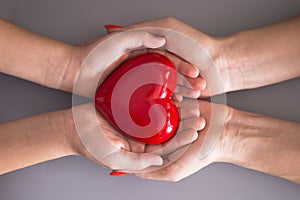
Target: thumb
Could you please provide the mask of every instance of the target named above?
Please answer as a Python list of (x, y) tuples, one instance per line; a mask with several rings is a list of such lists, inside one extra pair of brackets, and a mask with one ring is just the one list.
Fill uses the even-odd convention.
[(103, 117), (98, 114), (97, 113), (98, 120), (103, 130), (103, 133), (108, 140), (109, 141), (117, 148), (120, 149), (130, 151), (130, 145), (128, 141), (127, 141), (123, 135), (122, 135), (109, 124)]
[(134, 50), (138, 48), (144, 47), (145, 48), (158, 48), (164, 46), (166, 42), (165, 38), (153, 35), (145, 31), (141, 31), (133, 30), (131, 31), (127, 31), (118, 33), (111, 38), (115, 38), (111, 40), (110, 46), (114, 48), (114, 55), (122, 55), (129, 50)]

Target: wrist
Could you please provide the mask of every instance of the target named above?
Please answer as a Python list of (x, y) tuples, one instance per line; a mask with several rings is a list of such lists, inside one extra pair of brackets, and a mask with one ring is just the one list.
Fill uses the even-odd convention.
[(78, 150), (78, 144), (80, 141), (80, 140), (77, 134), (76, 129), (73, 118), (72, 109), (66, 109), (68, 110), (58, 111), (60, 113), (59, 117), (62, 129), (61, 131), (63, 134), (65, 142), (64, 141), (64, 146), (66, 150), (70, 152), (70, 154), (76, 155), (80, 153)]
[(71, 109), (63, 110), (62, 113), (63, 131), (64, 136), (66, 141), (66, 148), (74, 155), (80, 155), (89, 158), (91, 158), (91, 156), (89, 152), (87, 150), (82, 143), (80, 138), (77, 132), (76, 127), (73, 116), (72, 107)]
[[(208, 157), (211, 163), (216, 162), (227, 162), (232, 163), (234, 160), (233, 152), (234, 154), (237, 144), (235, 144), (235, 137), (238, 132), (237, 128), (239, 127), (240, 113), (236, 110), (228, 106), (219, 104), (207, 104), (207, 106), (203, 106), (202, 113), (203, 111), (203, 116), (207, 121), (206, 128), (210, 127), (213, 131), (214, 130), (212, 134), (217, 134), (216, 131), (222, 131), (218, 135), (216, 143), (212, 150), (208, 155)], [(213, 120), (218, 121), (217, 124), (211, 123), (211, 119), (212, 114), (211, 110), (207, 112), (206, 108), (214, 109), (216, 116), (224, 116), (223, 119), (218, 119), (218, 117)]]
[[(94, 106), (90, 104), (85, 104), (87, 105), (82, 105), (75, 108), (70, 109), (62, 111), (62, 118), (64, 130), (63, 132), (66, 142), (65, 148), (69, 151), (71, 155), (79, 155), (88, 159), (98, 164), (103, 165), (103, 164), (92, 155), (84, 145), (81, 140), (79, 135), (78, 134), (76, 127), (72, 109), (84, 109), (84, 111), (88, 112), (88, 110), (86, 110), (87, 106)], [(88, 114), (84, 116), (84, 118), (95, 117), (92, 115)], [(87, 128), (93, 128), (93, 124), (84, 125), (89, 127)], [(101, 148), (99, 145), (99, 149), (101, 150)]]
[(240, 133), (242, 128), (241, 124), (243, 124), (243, 112), (237, 110), (230, 107), (226, 106), (227, 115), (226, 116), (224, 126), (218, 142), (219, 156), (218, 161), (221, 162), (226, 162), (234, 164), (241, 162), (237, 159), (240, 158), (237, 156), (241, 147), (241, 143), (238, 137)]
[(272, 146), (274, 141), (277, 140), (276, 136), (277, 132), (281, 130), (280, 120), (262, 116), (257, 114), (245, 112), (237, 110), (231, 108), (230, 116), (228, 121), (226, 122), (224, 131), (225, 133), (222, 141), (223, 147), (222, 157), (224, 161), (241, 166), (254, 169), (253, 161), (254, 162), (258, 161), (256, 159), (269, 150)]
[(215, 47), (213, 60), (221, 77), (223, 85), (225, 92), (235, 91), (238, 90), (245, 89), (244, 86), (245, 77), (250, 73), (245, 73), (241, 67), (242, 66), (241, 61), (243, 58), (243, 52), (240, 48), (241, 44), (239, 41), (239, 33), (227, 36), (215, 38), (215, 43), (216, 43)]
[(64, 63), (60, 74), (58, 74), (59, 80), (59, 84), (58, 89), (69, 92), (72, 92), (78, 70), (79, 70), (82, 61), (81, 58), (80, 47), (70, 46), (69, 46), (64, 49), (64, 54), (62, 57), (63, 61), (61, 62)]

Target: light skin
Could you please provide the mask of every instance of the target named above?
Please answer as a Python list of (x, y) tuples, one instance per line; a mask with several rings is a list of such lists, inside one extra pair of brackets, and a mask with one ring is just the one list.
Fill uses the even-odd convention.
[[(198, 138), (180, 158), (175, 162), (163, 168), (153, 172), (136, 174), (137, 176), (145, 178), (170, 181), (177, 181), (182, 179), (215, 162), (226, 162), (266, 173), (286, 179), (294, 182), (300, 184), (300, 125), (296, 123), (237, 110), (224, 105), (219, 105), (204, 101), (198, 101), (201, 112), (204, 117), (207, 121), (207, 125)], [(215, 146), (209, 154), (202, 158), (198, 158), (202, 143), (212, 122), (210, 121), (213, 107), (220, 108), (225, 110), (225, 122)], [(168, 157), (172, 157), (171, 153)]]
[[(103, 159), (95, 159), (86, 149), (82, 144), (75, 128), (71, 109), (64, 111), (60, 111), (4, 123), (0, 125), (1, 138), (0, 143), (1, 148), (0, 153), (1, 162), (0, 166), (0, 174), (48, 160), (69, 155), (79, 154), (88, 158), (103, 166), (113, 169), (138, 170), (153, 165), (162, 165), (162, 159), (160, 155), (152, 153), (144, 154), (132, 152), (126, 148), (127, 141), (124, 138), (108, 125), (101, 115), (97, 116), (98, 121), (102, 126), (106, 127), (103, 132), (96, 133), (104, 136), (109, 139), (104, 141), (103, 146), (100, 146), (98, 151), (107, 153)], [(26, 79), (45, 86), (70, 92), (74, 89), (73, 87), (76, 77), (80, 75), (79, 70), (80, 66), (84, 59), (94, 47), (115, 34), (103, 37), (87, 45), (83, 45), (79, 47), (72, 46), (40, 36), (16, 26), (2, 19), (0, 21), (0, 72)], [(154, 36), (146, 32), (139, 31), (129, 34), (127, 33), (119, 35), (119, 41), (112, 40), (106, 42), (105, 51), (99, 57), (107, 61), (109, 65), (104, 67), (105, 72), (110, 71), (125, 59), (133, 55), (129, 50), (140, 47), (155, 48), (162, 46), (165, 42), (164, 38)], [(195, 115), (191, 112), (187, 121), (182, 117), (180, 123), (194, 125), (189, 132), (186, 132), (182, 145), (187, 144), (195, 140), (198, 135), (197, 130), (203, 129), (205, 122), (203, 118)], [(165, 53), (183, 75), (191, 75), (190, 80), (198, 76), (198, 71), (191, 65), (182, 61), (177, 57)], [(84, 79), (82, 90), (78, 90), (77, 93), (93, 99), (93, 92), (88, 89), (89, 80)], [(86, 113), (88, 118), (93, 115), (93, 106), (88, 104), (87, 105), (75, 107), (75, 111), (81, 109), (82, 113)], [(96, 124), (87, 122), (87, 130)], [(110, 63), (108, 60), (109, 55), (112, 60)], [(113, 47), (114, 51), (106, 50)], [(122, 163), (118, 158), (122, 156)], [(179, 147), (176, 143), (173, 148)], [(202, 85), (197, 83), (196, 86)], [(190, 88), (192, 92), (194, 88)]]
[[(52, 88), (72, 92), (77, 74), (83, 61), (98, 44), (113, 36), (114, 34), (107, 35), (77, 46), (73, 46), (54, 40), (30, 32), (0, 18), (0, 41), (1, 45), (0, 50), (0, 72), (28, 80)], [(122, 55), (115, 55), (115, 61), (106, 67), (109, 72), (121, 62), (130, 57), (138, 53), (126, 50), (127, 47), (133, 49), (142, 46), (150, 48), (155, 48), (165, 44), (162, 38), (158, 39), (144, 32), (136, 35), (135, 39), (131, 36), (127, 43), (117, 45), (116, 43), (112, 44), (117, 50), (122, 51)], [(199, 78), (193, 79), (199, 75), (199, 70), (188, 63), (173, 56), (171, 54), (163, 53), (171, 59), (177, 67), (178, 71), (188, 79), (197, 87), (193, 88), (197, 90), (206, 86), (204, 80)], [(83, 90), (80, 95), (90, 97), (92, 94), (85, 94)], [(125, 39), (129, 39), (128, 36), (124, 35)], [(108, 55), (103, 55), (104, 59)]]
[[(263, 86), (295, 78), (300, 76), (300, 17), (296, 17), (286, 21), (260, 28), (241, 32), (223, 37), (211, 37), (173, 18), (169, 17), (140, 23), (120, 28), (112, 28), (108, 32), (124, 31), (138, 28), (149, 27), (156, 27), (173, 29), (181, 32), (192, 38), (204, 47), (215, 64), (221, 76), (225, 92), (254, 88)], [(300, 145), (299, 124), (239, 111), (228, 107), (224, 107), (229, 113), (223, 130), (215, 148), (206, 158), (200, 160), (196, 158), (199, 153), (205, 131), (210, 124), (209, 103), (201, 102), (201, 113), (207, 121), (207, 126), (205, 130), (201, 132), (199, 138), (193, 144), (191, 148), (184, 156), (174, 163), (164, 168), (154, 172), (135, 174), (138, 176), (145, 178), (174, 181), (178, 181), (208, 165), (214, 162), (227, 162), (267, 173), (300, 183), (299, 173), (300, 169), (299, 161), (300, 153), (299, 149)], [(215, 95), (206, 90), (202, 92), (203, 96)]]
[[(126, 139), (122, 136), (100, 115), (96, 116), (103, 130), (105, 135), (116, 147), (111, 154), (104, 159), (100, 160), (95, 159), (86, 149), (79, 138), (73, 119), (72, 109), (67, 109), (43, 114), (8, 122), (2, 123), (0, 127), (0, 158), (1, 162), (0, 169), (0, 174), (2, 174), (36, 164), (42, 162), (70, 155), (81, 155), (93, 161), (102, 166), (113, 169), (122, 169), (130, 171), (143, 169), (152, 165), (161, 165), (160, 158), (147, 154), (138, 154), (130, 153), (130, 145)], [(169, 148), (164, 152), (170, 152), (185, 145), (189, 144), (198, 137), (197, 131), (204, 128), (203, 122), (198, 118), (192, 117), (196, 114), (187, 111), (181, 121), (184, 125), (186, 129), (179, 130), (176, 136), (162, 146)], [(92, 104), (84, 104), (74, 109), (81, 109), (89, 113)], [(124, 162), (117, 161), (121, 155)], [(175, 140), (180, 141), (180, 144), (174, 142)], [(100, 147), (98, 151), (103, 151)], [(87, 113), (86, 117), (90, 117)], [(94, 124), (87, 124), (91, 126)]]
[[(226, 122), (215, 147), (208, 156), (200, 160), (194, 155), (198, 155), (206, 130), (210, 123), (210, 108), (212, 104), (200, 101), (200, 109), (208, 124), (196, 141), (192, 143), (191, 148), (177, 161), (155, 172), (135, 174), (141, 177), (163, 180), (177, 181), (189, 175), (214, 162), (228, 162), (267, 173), (300, 183), (299, 172), (300, 145), (299, 124), (239, 111), (225, 106), (226, 114)], [(223, 37), (216, 38), (208, 36), (189, 26), (172, 18), (159, 19), (109, 31), (111, 32), (149, 26), (175, 29), (188, 35), (193, 38), (205, 48), (216, 65), (221, 75), (223, 84), (226, 91), (255, 88), (300, 76), (299, 44), (300, 24), (300, 17), (288, 21)], [(81, 61), (76, 61), (75, 57), (83, 58), (91, 49), (85, 47), (85, 51), (74, 50), (68, 60), (65, 70), (74, 69)], [(73, 150), (58, 148), (63, 154), (68, 155), (76, 152), (89, 157), (83, 148), (79, 151), (72, 145), (66, 144), (62, 138), (58, 143)], [(35, 82), (59, 89), (72, 90), (61, 83), (54, 86), (51, 81), (46, 78), (36, 80), (32, 78)], [(136, 152), (147, 151), (145, 147), (132, 141), (128, 140), (124, 148), (128, 148)], [(33, 163), (45, 156), (41, 161), (55, 158), (57, 154), (54, 149), (52, 155), (38, 155)], [(2, 72), (25, 78), (30, 76), (16, 73), (0, 68)], [(76, 140), (76, 134), (62, 134), (69, 138)], [(210, 96), (209, 91), (203, 91), (203, 96)], [(8, 130), (12, 129), (14, 125), (5, 125)], [(71, 117), (63, 117), (63, 119), (71, 119)], [(49, 134), (55, 138), (57, 134)], [(68, 121), (63, 124), (73, 124)], [(26, 136), (20, 139), (26, 141)], [(71, 76), (68, 80), (75, 80)], [(283, 65), (286, 70), (281, 70)], [(116, 143), (121, 139), (116, 138)], [(51, 54), (47, 57), (51, 60)], [(75, 142), (75, 146), (81, 146)], [(6, 139), (11, 137), (2, 136)], [(8, 61), (2, 63), (7, 65)], [(34, 123), (30, 120), (28, 124)], [(176, 155), (176, 150), (172, 150)]]
[[(298, 16), (286, 21), (259, 28), (240, 32), (226, 36), (220, 37), (215, 37), (209, 36), (201, 32), (187, 24), (170, 17), (143, 22), (131, 25), (121, 28), (115, 28), (109, 29), (109, 32), (123, 31), (146, 27), (155, 27), (166, 28), (176, 30), (192, 38), (205, 49), (217, 68), (221, 76), (225, 92), (255, 88), (298, 77), (300, 76), (300, 58), (299, 54), (300, 50), (300, 16)], [(205, 96), (213, 95), (205, 91)]]

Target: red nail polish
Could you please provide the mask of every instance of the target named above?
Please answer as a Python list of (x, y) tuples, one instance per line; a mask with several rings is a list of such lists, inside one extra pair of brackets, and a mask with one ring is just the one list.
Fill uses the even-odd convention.
[(127, 174), (126, 172), (118, 171), (113, 171), (108, 175), (113, 176), (123, 176)]
[(123, 28), (121, 26), (112, 24), (107, 24), (109, 25), (104, 25), (105, 29), (110, 29), (119, 28)]

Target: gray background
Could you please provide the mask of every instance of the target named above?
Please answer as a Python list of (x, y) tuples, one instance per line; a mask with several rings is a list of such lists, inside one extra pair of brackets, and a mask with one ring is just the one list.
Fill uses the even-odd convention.
[[(0, 176), (0, 200), (28, 199), (32, 200), (51, 199), (64, 199), (68, 200), (89, 199), (207, 199), (300, 199), (300, 186), (285, 180), (261, 173), (228, 164), (216, 163), (177, 183), (171, 183), (141, 179), (131, 176), (113, 178), (108, 176), (109, 170), (104, 169), (80, 157), (71, 156), (39, 164)], [(128, 1), (120, 0), (26, 0), (0, 0), (0, 16), (36, 33), (71, 44), (75, 44), (95, 37), (104, 34), (103, 25), (111, 23), (124, 25), (139, 21), (166, 16), (172, 16), (184, 21), (210, 35), (223, 35), (276, 22), (300, 14), (300, 0), (187, 0), (183, 1), (175, 0), (132, 0)], [(0, 74), (0, 122), (71, 107), (71, 94), (46, 88), (20, 79)], [(289, 120), (300, 122), (300, 112), (299, 108), (300, 96), (299, 90), (300, 78), (258, 89), (238, 92), (228, 94), (228, 104), (236, 108)]]

